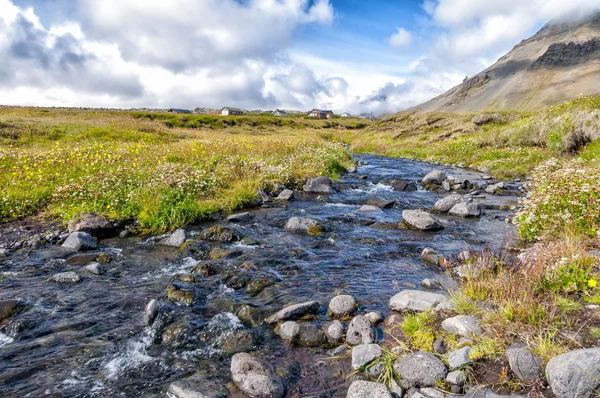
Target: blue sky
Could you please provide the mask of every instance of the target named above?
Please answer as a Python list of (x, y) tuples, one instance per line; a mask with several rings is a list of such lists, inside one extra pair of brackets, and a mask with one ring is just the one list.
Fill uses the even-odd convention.
[(338, 111), (391, 113), (422, 103), (459, 83), (465, 76), (475, 74), (491, 64), (520, 41), (534, 33), (546, 22), (567, 13), (584, 13), (599, 8), (597, 0), (439, 0), (397, 1), (375, 0), (87, 0), (0, 0), (0, 58), (5, 60), (0, 66), (0, 103), (22, 105), (185, 108), (234, 106), (252, 109), (308, 109), (314, 107), (330, 108)]

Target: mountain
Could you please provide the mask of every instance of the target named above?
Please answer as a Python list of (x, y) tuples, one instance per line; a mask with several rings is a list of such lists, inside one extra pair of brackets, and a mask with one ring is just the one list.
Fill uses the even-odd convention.
[(552, 21), (547, 24), (531, 38), (524, 40), (490, 67), (443, 94), (418, 107), (424, 111), (474, 112), (485, 110), (498, 110), (507, 109), (532, 110), (574, 99), (580, 96), (600, 93), (600, 11), (578, 22)]

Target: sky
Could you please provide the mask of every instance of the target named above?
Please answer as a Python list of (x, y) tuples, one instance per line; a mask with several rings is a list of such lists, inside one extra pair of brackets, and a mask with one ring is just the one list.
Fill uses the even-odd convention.
[(442, 93), (489, 66), (523, 39), (532, 35), (551, 19), (567, 14), (585, 14), (600, 8), (597, 0), (282, 0), (0, 0), (0, 105), (17, 105), (128, 108), (219, 108), (226, 106), (248, 109), (332, 109), (337, 112), (385, 114), (413, 107)]

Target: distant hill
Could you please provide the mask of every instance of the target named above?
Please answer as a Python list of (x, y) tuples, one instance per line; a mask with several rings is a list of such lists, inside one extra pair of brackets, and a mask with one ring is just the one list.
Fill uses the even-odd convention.
[(532, 37), (521, 42), (493, 65), (443, 94), (418, 107), (424, 111), (474, 112), (485, 110), (497, 110), (508, 109), (531, 110), (564, 102), (585, 95), (600, 93), (600, 11), (578, 22), (551, 21)]

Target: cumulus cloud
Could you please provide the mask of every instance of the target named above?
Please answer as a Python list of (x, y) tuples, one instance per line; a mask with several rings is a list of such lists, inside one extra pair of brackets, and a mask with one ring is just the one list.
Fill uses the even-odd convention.
[(410, 45), (412, 41), (412, 34), (404, 28), (397, 28), (397, 31), (389, 37), (388, 41), (390, 45), (395, 48), (401, 48), (406, 47)]

